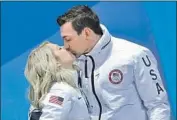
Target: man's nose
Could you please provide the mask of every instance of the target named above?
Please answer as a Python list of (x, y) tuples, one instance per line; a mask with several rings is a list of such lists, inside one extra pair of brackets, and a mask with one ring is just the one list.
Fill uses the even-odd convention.
[(65, 41), (64, 44), (64, 48), (67, 50), (69, 50), (69, 43), (68, 45)]

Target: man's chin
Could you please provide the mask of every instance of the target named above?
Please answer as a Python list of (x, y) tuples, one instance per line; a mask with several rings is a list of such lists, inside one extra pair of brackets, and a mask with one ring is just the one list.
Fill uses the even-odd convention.
[(74, 57), (78, 58), (78, 55), (72, 52), (71, 52), (73, 56), (76, 56)]
[(76, 54), (78, 53), (70, 52), (77, 58), (78, 58), (82, 55), (80, 54)]
[(78, 58), (82, 55), (75, 55), (76, 58)]

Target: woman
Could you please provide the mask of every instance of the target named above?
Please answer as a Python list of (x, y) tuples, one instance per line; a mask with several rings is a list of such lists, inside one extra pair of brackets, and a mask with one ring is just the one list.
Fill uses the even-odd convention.
[(74, 59), (75, 61), (75, 57), (64, 49), (56, 45), (49, 42), (44, 42), (37, 48), (33, 50), (30, 54), (28, 58), (27, 63), (25, 70), (25, 75), (27, 79), (30, 84), (29, 96), (29, 100), (32, 104), (30, 109), (29, 120), (89, 120), (89, 116), (86, 104), (80, 92), (76, 87), (75, 81), (77, 81), (73, 79), (77, 79), (77, 68), (73, 63)]

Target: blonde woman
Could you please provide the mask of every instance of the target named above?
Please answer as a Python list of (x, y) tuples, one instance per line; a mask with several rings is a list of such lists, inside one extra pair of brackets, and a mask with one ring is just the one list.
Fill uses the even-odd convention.
[(29, 94), (29, 100), (31, 104), (31, 106), (29, 116), (29, 120), (89, 120), (89, 116), (86, 104), (80, 92), (76, 87), (75, 81), (77, 81), (73, 79), (78, 79), (77, 74), (77, 67), (73, 65), (73, 61), (75, 60), (75, 57), (64, 49), (56, 45), (49, 42), (44, 42), (37, 48), (32, 51), (29, 56), (27, 62), (25, 70), (25, 75), (30, 85)]

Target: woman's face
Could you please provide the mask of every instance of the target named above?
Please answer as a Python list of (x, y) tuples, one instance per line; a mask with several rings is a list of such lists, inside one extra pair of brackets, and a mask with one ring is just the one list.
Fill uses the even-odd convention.
[(69, 52), (62, 47), (55, 44), (50, 43), (46, 45), (48, 46), (52, 49), (53, 53), (56, 58), (56, 60), (58, 60), (61, 64), (63, 67), (68, 68), (72, 68), (72, 65), (75, 60), (76, 59), (74, 55)]

